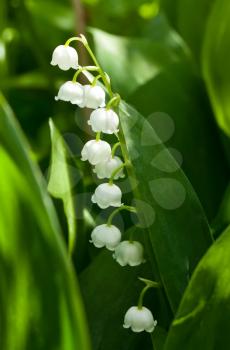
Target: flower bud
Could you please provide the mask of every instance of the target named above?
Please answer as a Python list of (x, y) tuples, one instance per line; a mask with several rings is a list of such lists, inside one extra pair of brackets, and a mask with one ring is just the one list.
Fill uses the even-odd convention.
[(72, 47), (63, 45), (58, 45), (53, 52), (51, 63), (52, 66), (58, 65), (60, 69), (64, 70), (65, 71), (71, 68), (76, 69), (78, 68), (78, 55), (76, 50)]
[(100, 248), (105, 246), (106, 248), (110, 250), (114, 250), (116, 246), (120, 243), (121, 237), (121, 233), (119, 229), (116, 226), (112, 225), (103, 224), (94, 228), (91, 235), (92, 241), (91, 241), (94, 245), (95, 247)]
[(110, 206), (116, 207), (120, 207), (122, 205), (121, 200), (122, 194), (120, 188), (113, 184), (105, 183), (100, 185), (96, 188), (95, 192), (92, 197), (92, 202), (95, 203), (102, 209), (108, 208)]
[(130, 328), (134, 332), (140, 332), (144, 331), (149, 332), (153, 332), (157, 324), (157, 320), (154, 320), (153, 316), (150, 310), (147, 308), (143, 306), (140, 308), (136, 307), (138, 306), (134, 306), (130, 308), (129, 308), (125, 315), (124, 319), (124, 323), (123, 327), (126, 328)]
[(91, 125), (93, 131), (96, 132), (102, 132), (108, 134), (112, 134), (118, 132), (119, 120), (119, 118), (117, 114), (111, 109), (107, 110), (106, 108), (98, 108), (92, 112), (90, 116), (90, 120), (88, 122), (89, 125)]
[(85, 107), (95, 109), (99, 107), (104, 107), (105, 105), (105, 91), (99, 86), (84, 85), (84, 103), (82, 107)]
[(144, 250), (142, 244), (136, 241), (122, 241), (116, 248), (114, 252), (113, 257), (121, 266), (129, 265), (131, 266), (135, 266), (139, 265), (145, 261), (143, 257), (143, 252)]
[(105, 141), (99, 140), (89, 140), (84, 146), (81, 152), (81, 156), (82, 156), (81, 160), (84, 161), (88, 160), (92, 165), (95, 165), (99, 163), (104, 162), (110, 159), (111, 157), (111, 148), (109, 144)]
[(61, 86), (58, 92), (58, 94), (55, 98), (55, 100), (60, 100), (70, 102), (73, 104), (81, 105), (83, 103), (84, 95), (84, 90), (82, 85), (76, 82), (68, 81), (62, 85)]
[[(120, 166), (123, 164), (123, 163), (120, 158), (115, 156), (116, 157), (112, 158), (105, 162), (99, 163), (97, 164), (93, 170), (94, 173), (96, 173), (97, 177), (100, 179), (108, 178), (109, 179), (114, 171)], [(122, 178), (125, 176), (122, 168), (115, 176), (114, 179)]]

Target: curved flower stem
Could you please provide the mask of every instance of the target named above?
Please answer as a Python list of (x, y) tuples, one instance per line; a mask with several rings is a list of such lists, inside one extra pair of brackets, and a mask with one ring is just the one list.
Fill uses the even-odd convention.
[(80, 67), (79, 65), (79, 68), (75, 73), (72, 80), (74, 82), (76, 82), (79, 75), (80, 74), (84, 71), (98, 71), (98, 67), (94, 66), (90, 66)]
[(145, 294), (148, 289), (153, 288), (159, 288), (160, 286), (161, 285), (157, 282), (142, 278), (139, 278), (139, 280), (140, 280), (146, 284), (146, 285), (142, 290), (139, 297), (138, 302), (138, 309), (141, 309), (143, 305), (143, 299)]
[(109, 110), (112, 106), (115, 107), (119, 105), (121, 99), (119, 94), (115, 94), (114, 97), (113, 96), (107, 104), (106, 107), (107, 110)]
[(83, 39), (79, 37), (73, 37), (69, 38), (65, 43), (65, 46), (69, 46), (70, 43), (74, 41), (78, 41), (82, 43), (83, 41)]
[(111, 176), (109, 180), (109, 184), (113, 184), (113, 181), (115, 177), (120, 171), (121, 170), (128, 164), (124, 163), (122, 164), (112, 172)]
[(114, 158), (116, 150), (120, 145), (120, 142), (118, 142), (114, 144), (112, 148), (111, 155), (112, 158)]
[(78, 77), (83, 71), (84, 70), (83, 67), (79, 67), (79, 68), (75, 73), (72, 79), (73, 82), (76, 82)]
[(95, 86), (97, 82), (101, 77), (100, 73), (99, 75), (97, 75), (94, 79), (91, 84), (91, 86)]
[(152, 288), (148, 285), (146, 285), (142, 290), (139, 297), (138, 302), (138, 309), (142, 309), (143, 303), (143, 299), (146, 292), (149, 288)]
[(110, 215), (107, 221), (107, 226), (111, 226), (113, 218), (114, 218), (114, 216), (122, 210), (125, 210), (136, 213), (136, 208), (131, 206), (123, 205), (122, 206), (114, 210)]

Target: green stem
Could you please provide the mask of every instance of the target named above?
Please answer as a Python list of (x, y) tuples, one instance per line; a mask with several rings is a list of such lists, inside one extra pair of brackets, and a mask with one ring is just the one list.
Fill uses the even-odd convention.
[(116, 150), (120, 145), (120, 142), (118, 142), (114, 144), (112, 148), (111, 155), (112, 158), (114, 158)]
[(101, 76), (100, 74), (96, 76), (93, 81), (91, 85), (91, 86), (95, 86), (99, 78), (100, 80)]
[(114, 218), (114, 216), (122, 210), (125, 210), (136, 213), (136, 208), (131, 206), (123, 205), (122, 206), (114, 210), (110, 215), (107, 221), (107, 225), (110, 226), (111, 226), (113, 218)]
[(82, 44), (83, 42), (82, 38), (77, 37), (73, 37), (69, 39), (65, 42), (65, 46), (69, 46), (70, 43), (74, 41), (80, 41)]
[(104, 84), (110, 96), (113, 97), (113, 91), (112, 91), (110, 83), (107, 78), (106, 75), (102, 69), (100, 65), (87, 42), (84, 45), (92, 59), (96, 66), (98, 67), (99, 71), (100, 74)]
[(84, 71), (98, 71), (98, 67), (93, 66), (89, 66), (81, 67), (79, 65), (79, 68), (75, 73), (72, 80), (74, 82), (76, 82), (79, 75), (80, 74)]
[(106, 109), (109, 110), (112, 106), (115, 107), (118, 105), (119, 105), (121, 99), (119, 94), (115, 94), (114, 97), (112, 97), (109, 101), (106, 106)]
[(122, 164), (112, 172), (111, 176), (109, 180), (109, 184), (113, 184), (113, 181), (115, 177), (120, 171), (121, 170), (126, 166), (126, 163), (124, 163)]
[(146, 284), (146, 285), (142, 290), (139, 297), (138, 302), (138, 309), (141, 309), (143, 305), (143, 299), (145, 294), (148, 289), (153, 288), (158, 288), (160, 287), (160, 283), (143, 278), (140, 278), (139, 276), (139, 280), (140, 280)]
[(139, 297), (138, 302), (138, 309), (142, 309), (143, 303), (143, 299), (146, 292), (150, 287), (151, 289), (151, 286), (147, 285), (142, 289), (142, 290)]
[(79, 75), (80, 74), (81, 74), (84, 69), (82, 68), (84, 67), (79, 67), (79, 68), (75, 73), (72, 80), (74, 82), (76, 82)]
[(101, 132), (97, 132), (96, 135), (96, 141), (99, 141), (100, 140)]
[(133, 236), (134, 230), (131, 230), (130, 234), (129, 235), (129, 243), (133, 243)]

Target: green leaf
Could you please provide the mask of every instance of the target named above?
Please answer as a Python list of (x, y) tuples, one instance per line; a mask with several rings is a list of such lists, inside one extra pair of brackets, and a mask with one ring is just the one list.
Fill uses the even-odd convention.
[(87, 327), (81, 300), (73, 268), (66, 254), (58, 221), (51, 201), (45, 189), (45, 185), (38, 169), (31, 159), (31, 152), (9, 106), (0, 94), (0, 137), (1, 141), (0, 152), (0, 167), (5, 170), (0, 172), (0, 194), (1, 198), (0, 209), (0, 310), (1, 316), (0, 331), (1, 335), (0, 347), (5, 350), (39, 350), (43, 349), (58, 350), (90, 349)]
[(75, 203), (73, 190), (74, 186), (73, 175), (73, 169), (76, 170), (67, 161), (71, 158), (71, 154), (62, 136), (53, 122), (51, 118), (49, 122), (50, 128), (51, 139), (52, 145), (51, 162), (48, 186), (48, 191), (53, 197), (61, 199), (63, 202), (64, 210), (66, 217), (68, 225), (68, 243), (69, 253), (72, 254), (75, 245), (77, 228), (76, 226)]
[[(155, 130), (158, 135), (164, 142), (175, 157), (179, 158), (181, 167), (182, 167), (197, 193), (207, 216), (211, 221), (215, 216), (224, 192), (228, 182), (228, 167), (215, 123), (206, 93), (202, 81), (195, 75), (191, 63), (184, 63), (170, 65), (162, 72), (145, 84), (137, 89), (132, 95), (128, 97), (128, 102), (134, 105), (145, 117)], [(163, 158), (159, 155), (155, 160), (155, 165), (170, 173), (173, 169), (168, 167), (168, 163), (165, 163)]]
[(204, 41), (202, 62), (203, 64), (203, 72), (205, 80), (217, 122), (221, 129), (229, 136), (230, 134), (230, 104), (229, 100), (230, 88), (230, 79), (229, 62), (228, 58), (230, 54), (230, 45), (229, 41), (230, 25), (230, 3), (226, 0), (217, 0), (214, 5), (208, 22)]
[(143, 232), (147, 234), (147, 238), (150, 244), (149, 253), (149, 258), (155, 260), (157, 269), (154, 273), (157, 273), (164, 288), (168, 301), (173, 312), (176, 311), (191, 274), (201, 257), (212, 242), (208, 224), (202, 208), (196, 195), (185, 175), (179, 167), (170, 174), (161, 170), (155, 166), (155, 159), (160, 153), (164, 163), (175, 165), (175, 160), (159, 139), (150, 124), (135, 110), (126, 104), (122, 103), (120, 110), (120, 117), (122, 129), (124, 134), (122, 142), (124, 151), (133, 164), (133, 168), (130, 168), (129, 176), (133, 184), (133, 189), (139, 216), (140, 224), (143, 228)]
[(155, 329), (153, 333), (151, 334), (153, 345), (153, 350), (163, 350), (167, 334), (167, 332), (162, 328), (158, 325)]
[(168, 0), (160, 0), (162, 9), (166, 14), (172, 24), (183, 38), (190, 48), (196, 59), (200, 64), (200, 56), (207, 23), (211, 10), (215, 0), (178, 0), (174, 1)]
[(218, 209), (219, 209), (217, 214), (215, 218), (212, 223), (212, 228), (214, 232), (214, 236), (215, 238), (219, 236), (230, 224), (230, 183), (227, 187), (223, 197), (222, 200), (221, 204)]
[(138, 87), (158, 74), (170, 63), (179, 61), (186, 56), (186, 49), (183, 42), (178, 35), (167, 28), (167, 34), (165, 40), (156, 40), (141, 38), (126, 38), (108, 34), (100, 30), (92, 29), (89, 31), (92, 33), (94, 41), (96, 54), (101, 64), (109, 75), (111, 76), (114, 88), (118, 90), (121, 95), (126, 96), (132, 92)]
[(193, 350), (214, 349), (225, 350), (230, 341), (229, 326), (230, 328), (229, 313), (230, 290), (229, 286), (230, 272), (229, 268), (230, 262), (230, 226), (208, 251), (200, 262), (194, 273), (187, 289), (186, 290), (175, 319), (171, 327), (166, 343), (165, 350), (176, 350), (180, 349)]
[(215, 0), (183, 0), (178, 2), (178, 20), (177, 24), (179, 32), (190, 48), (199, 64), (200, 62), (203, 42), (206, 30), (207, 22)]

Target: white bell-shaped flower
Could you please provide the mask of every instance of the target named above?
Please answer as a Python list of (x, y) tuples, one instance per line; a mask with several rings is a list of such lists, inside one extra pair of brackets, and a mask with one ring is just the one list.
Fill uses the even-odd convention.
[(104, 107), (105, 105), (105, 92), (102, 87), (98, 86), (84, 85), (84, 102), (81, 107), (85, 107), (93, 109), (95, 109), (99, 107)]
[(94, 228), (91, 235), (91, 241), (94, 245), (95, 247), (100, 248), (105, 246), (106, 248), (110, 250), (114, 250), (116, 246), (120, 243), (121, 237), (121, 233), (119, 229), (116, 226), (112, 225), (103, 224)]
[(102, 209), (108, 208), (110, 206), (116, 207), (120, 207), (122, 205), (121, 201), (122, 193), (119, 187), (113, 184), (105, 183), (100, 185), (96, 188), (95, 192), (92, 197), (92, 202), (95, 203)]
[(105, 162), (111, 158), (111, 149), (110, 145), (106, 141), (98, 140), (89, 140), (84, 146), (81, 152), (81, 156), (82, 156), (81, 160), (84, 161), (88, 160), (92, 165), (95, 165), (102, 162)]
[(136, 241), (122, 241), (116, 248), (114, 252), (113, 257), (121, 266), (129, 265), (131, 266), (135, 266), (140, 265), (140, 264), (145, 262), (143, 255), (144, 250), (142, 244)]
[(96, 132), (102, 132), (107, 134), (111, 134), (116, 133), (120, 130), (118, 129), (119, 123), (119, 118), (117, 114), (111, 109), (107, 110), (106, 108), (98, 108), (92, 112), (90, 116), (90, 120), (88, 122), (89, 125), (91, 125), (93, 131)]
[(126, 328), (130, 328), (134, 332), (140, 332), (144, 331), (149, 332), (153, 332), (157, 324), (157, 322), (153, 317), (152, 312), (147, 308), (143, 306), (140, 308), (136, 307), (138, 306), (134, 306), (130, 308), (129, 308), (125, 315), (124, 319), (124, 323), (123, 327)]
[(61, 86), (58, 92), (58, 94), (55, 98), (55, 100), (60, 100), (70, 102), (73, 104), (75, 104), (79, 105), (83, 103), (84, 95), (84, 91), (83, 86), (79, 83), (71, 81), (67, 81), (62, 85)]
[[(108, 178), (109, 179), (114, 171), (122, 165), (123, 163), (119, 157), (115, 156), (116, 157), (111, 158), (107, 161), (106, 162), (98, 163), (93, 170), (94, 173), (96, 173), (97, 177), (100, 179)], [(119, 178), (123, 178), (125, 176), (122, 168), (114, 177), (115, 180)]]
[(60, 69), (64, 70), (65, 71), (71, 68), (76, 69), (78, 68), (78, 55), (76, 50), (72, 47), (63, 45), (58, 45), (54, 50), (52, 56), (51, 65), (56, 66), (54, 65), (58, 65)]

